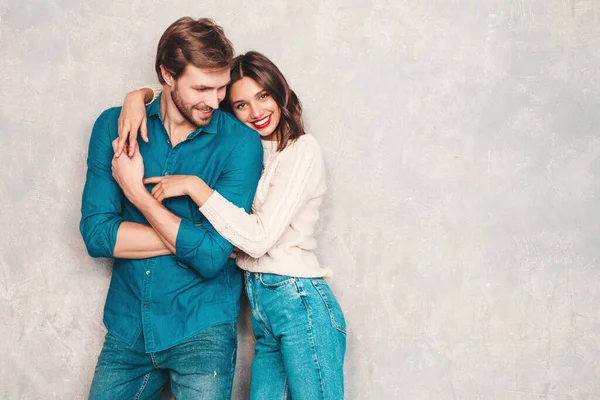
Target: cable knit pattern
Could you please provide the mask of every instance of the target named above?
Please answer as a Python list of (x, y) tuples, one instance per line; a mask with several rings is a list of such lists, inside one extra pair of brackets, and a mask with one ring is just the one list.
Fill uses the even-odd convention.
[(246, 254), (238, 254), (237, 263), (240, 268), (254, 272), (271, 273), (299, 277), (331, 277), (331, 271), (320, 266), (314, 252), (316, 241), (314, 237), (314, 228), (319, 216), (319, 209), (326, 189), (323, 158), (317, 141), (310, 135), (304, 135), (279, 153), (275, 149), (276, 143), (263, 141), (264, 153), (264, 171), (258, 185), (252, 208), (252, 214), (247, 214), (242, 208), (238, 208), (216, 192), (207, 200), (200, 210), (220, 234)]

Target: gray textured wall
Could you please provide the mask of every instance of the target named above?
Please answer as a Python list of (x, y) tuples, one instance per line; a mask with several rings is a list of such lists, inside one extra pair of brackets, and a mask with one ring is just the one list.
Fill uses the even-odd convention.
[[(270, 1), (266, 2), (202, 1), (0, 0), (0, 92), (4, 95), (0, 108), (0, 273), (0, 397), (4, 399), (78, 399), (86, 397), (104, 333), (100, 315), (110, 275), (109, 263), (88, 258), (77, 229), (89, 131), (101, 110), (120, 103), (126, 91), (155, 80), (153, 62), (156, 43), (163, 30), (180, 15), (211, 16), (226, 29), (238, 52), (256, 49), (268, 55), (281, 67), (305, 105), (307, 125), (325, 150), (329, 184), (319, 236), (321, 260), (337, 272), (331, 284), (345, 310), (349, 326), (346, 370), (348, 399), (600, 399), (599, 224), (600, 111), (600, 0), (472, 0)], [(252, 345), (247, 326), (243, 325), (235, 398), (244, 398)]]

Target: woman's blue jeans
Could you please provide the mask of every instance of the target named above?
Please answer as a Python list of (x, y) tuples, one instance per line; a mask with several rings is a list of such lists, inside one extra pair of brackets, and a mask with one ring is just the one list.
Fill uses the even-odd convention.
[(299, 278), (269, 274), (246, 272), (246, 290), (251, 307), (253, 331), (256, 339), (255, 354), (252, 364), (250, 391), (250, 400), (261, 400), (297, 399), (301, 400), (326, 399), (343, 399), (344, 394), (343, 371), (343, 364), (346, 347), (346, 324), (341, 308), (325, 280), (321, 278)]

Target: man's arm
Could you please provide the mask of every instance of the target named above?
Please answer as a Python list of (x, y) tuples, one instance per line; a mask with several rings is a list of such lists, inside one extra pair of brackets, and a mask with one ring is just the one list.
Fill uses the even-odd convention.
[(117, 233), (117, 240), (114, 249), (113, 254), (115, 258), (136, 259), (140, 259), (173, 254), (172, 251), (165, 245), (163, 241), (151, 226), (131, 222), (123, 221)]
[(115, 110), (108, 110), (100, 115), (93, 128), (88, 151), (86, 182), (84, 188), (82, 200), (80, 230), (88, 252), (93, 257), (125, 258), (136, 259), (171, 254), (155, 231), (149, 226), (131, 222), (123, 222), (123, 193), (111, 174), (111, 162), (113, 157), (112, 140), (110, 129), (111, 123), (116, 124), (116, 115)]
[[(194, 225), (191, 221), (180, 218), (174, 215), (159, 203), (144, 187), (141, 179), (134, 163), (138, 162), (135, 155), (131, 160), (121, 157), (114, 162), (115, 168), (115, 176), (128, 199), (139, 209), (166, 244), (174, 253), (177, 260), (195, 270), (202, 276), (206, 278), (214, 277), (223, 269), (233, 250), (233, 245), (226, 241), (208, 222), (201, 226)], [(258, 135), (253, 134), (248, 136), (230, 155), (223, 172), (216, 183), (215, 187), (223, 196), (236, 205), (249, 211), (252, 203), (261, 171), (263, 149)]]

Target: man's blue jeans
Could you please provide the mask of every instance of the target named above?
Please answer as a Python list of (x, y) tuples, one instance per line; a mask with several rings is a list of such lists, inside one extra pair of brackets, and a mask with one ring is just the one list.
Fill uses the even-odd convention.
[(136, 399), (159, 399), (163, 388), (170, 378), (172, 391), (177, 399), (230, 399), (235, 368), (237, 344), (237, 323), (226, 323), (207, 328), (191, 338), (169, 349), (154, 353), (144, 353), (143, 334), (133, 347), (107, 333), (103, 348), (99, 356), (89, 398), (95, 400)]
[(255, 352), (251, 372), (250, 399), (255, 400), (296, 399), (308, 400), (325, 399), (343, 399), (344, 394), (343, 373), (343, 364), (346, 347), (346, 325), (343, 313), (329, 286), (322, 278), (297, 278), (270, 274), (250, 273), (246, 272), (246, 290), (251, 307), (253, 331), (256, 339)]

